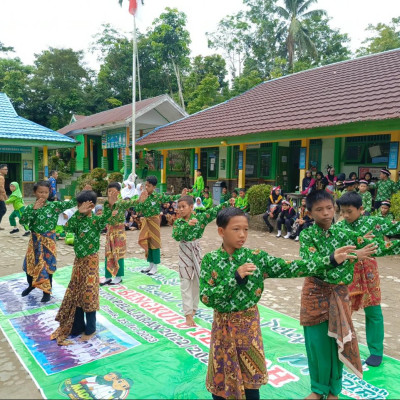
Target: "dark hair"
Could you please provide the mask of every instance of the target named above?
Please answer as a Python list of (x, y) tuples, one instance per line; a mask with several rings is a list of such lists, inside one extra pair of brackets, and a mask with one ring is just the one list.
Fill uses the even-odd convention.
[(206, 190), (206, 188), (209, 189), (209, 186), (207, 184), (205, 187)]
[(192, 196), (186, 195), (184, 196), (183, 196), (178, 199), (178, 203), (181, 202), (186, 202), (189, 206), (194, 205), (194, 201)]
[(355, 174), (355, 176), (354, 180), (355, 179), (359, 178), (357, 177), (357, 173), (355, 172), (351, 172), (349, 175), (349, 180), (353, 179), (351, 178), (353, 174), (354, 176)]
[(363, 179), (368, 179), (366, 178), (367, 174), (371, 177), (369, 178), (372, 179), (372, 174), (370, 172), (366, 172), (364, 175)]
[(245, 188), (241, 188), (240, 190), (239, 188), (239, 193), (241, 191), (245, 193), (246, 193), (246, 189)]
[(150, 175), (152, 176), (148, 176), (146, 179), (147, 182), (154, 186), (157, 186), (158, 181), (156, 176)]
[(203, 192), (203, 196), (206, 195), (210, 195), (210, 192)]
[(339, 207), (344, 206), (353, 206), (359, 210), (362, 205), (362, 197), (358, 194), (356, 192), (352, 191), (353, 192), (348, 192), (342, 195), (336, 202)]
[(121, 186), (119, 182), (112, 182), (108, 184), (107, 190), (113, 188), (118, 189), (116, 190), (121, 191)]
[(34, 184), (33, 188), (33, 192), (35, 193), (39, 187), (47, 187), (49, 190), (50, 192), (51, 186), (49, 181), (38, 181), (38, 182)]
[(312, 191), (306, 198), (306, 206), (309, 211), (311, 211), (315, 203), (325, 200), (330, 200), (334, 206), (334, 200), (331, 194), (324, 190), (315, 190), (317, 191)]
[(8, 166), (6, 165), (8, 164), (0, 164), (0, 169), (2, 169)]
[(77, 194), (76, 199), (78, 204), (81, 204), (88, 201), (93, 202), (91, 203), (96, 204), (97, 200), (97, 196), (95, 192), (91, 190), (84, 190)]
[(56, 172), (58, 171), (55, 170), (51, 170), (49, 174), (49, 176), (51, 176)]
[(197, 169), (197, 172), (202, 173), (201, 169)]
[(234, 189), (234, 191), (233, 189), (231, 193), (236, 193), (237, 196), (238, 194), (238, 193), (237, 189)]
[(222, 228), (226, 228), (229, 222), (233, 217), (240, 216), (245, 217), (248, 221), (248, 217), (243, 210), (240, 209), (235, 207), (227, 207), (218, 212), (217, 219), (216, 217), (216, 222), (217, 226)]
[(324, 176), (324, 175), (322, 171), (318, 171), (316, 174), (316, 176), (319, 175), (321, 176), (321, 180)]
[(343, 173), (341, 173), (337, 175), (337, 180), (343, 182), (346, 178), (345, 174)]

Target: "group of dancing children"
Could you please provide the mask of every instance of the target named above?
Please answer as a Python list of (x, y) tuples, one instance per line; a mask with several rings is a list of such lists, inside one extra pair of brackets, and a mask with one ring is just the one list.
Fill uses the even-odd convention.
[[(156, 192), (157, 178), (152, 176), (147, 177), (144, 189), (139, 196), (125, 200), (120, 197), (121, 186), (117, 183), (109, 183), (102, 216), (92, 214), (98, 197), (93, 191), (83, 190), (73, 201), (48, 201), (50, 190), (48, 182), (38, 182), (34, 187), (36, 202), (26, 207), (20, 222), (26, 224), (32, 233), (23, 267), (27, 276), (28, 286), (21, 294), (26, 297), (35, 287), (42, 290), (44, 303), (50, 299), (52, 276), (56, 270), (56, 244), (54, 231), (59, 213), (76, 206), (78, 210), (66, 224), (66, 230), (75, 234), (74, 250), (76, 255), (70, 282), (56, 317), (60, 327), (50, 336), (60, 345), (70, 345), (69, 336), (79, 336), (82, 341), (88, 341), (96, 332), (96, 312), (99, 308), (99, 252), (100, 232), (107, 226), (105, 254), (106, 283), (120, 283), (124, 275), (124, 259), (126, 250), (125, 211), (132, 207), (143, 215), (138, 243), (144, 250), (149, 265), (140, 272), (150, 275), (156, 274), (160, 258), (161, 239), (160, 230), (160, 205), (177, 200), (178, 217), (174, 223), (172, 235), (179, 244), (179, 269), (183, 310), (188, 327), (195, 326), (195, 316), (200, 302), (214, 310), (206, 386), (214, 399), (237, 398), (260, 399), (259, 388), (269, 382), (257, 304), (263, 294), (265, 278), (305, 277), (301, 298), (300, 322), (303, 327), (311, 381), (311, 393), (307, 398), (336, 398), (341, 391), (343, 363), (358, 376), (362, 378), (362, 366), (355, 332), (351, 317), (352, 311), (364, 308), (366, 317), (367, 341), (370, 355), (366, 362), (377, 367), (383, 360), (383, 319), (380, 304), (379, 274), (375, 257), (400, 253), (400, 241), (388, 239), (400, 233), (400, 223), (392, 223), (379, 217), (363, 216), (362, 198), (355, 192), (344, 194), (338, 203), (344, 218), (340, 224), (334, 224), (335, 202), (331, 194), (324, 190), (315, 190), (308, 195), (304, 206), (315, 223), (299, 234), (301, 260), (289, 261), (269, 255), (266, 251), (245, 248), (248, 232), (248, 217), (244, 208), (237, 205), (236, 199), (225, 195), (218, 206), (199, 213), (194, 213), (195, 199), (205, 187), (199, 172), (192, 193), (185, 188), (180, 195), (172, 196)], [(222, 242), (220, 247), (202, 257), (199, 241), (207, 225), (215, 219), (217, 224), (217, 232)]]

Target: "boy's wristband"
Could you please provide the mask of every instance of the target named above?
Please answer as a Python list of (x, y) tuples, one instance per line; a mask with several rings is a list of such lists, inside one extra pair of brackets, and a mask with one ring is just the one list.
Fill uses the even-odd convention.
[(330, 261), (331, 265), (335, 266), (333, 267), (337, 267), (342, 264), (343, 264), (343, 262), (339, 264), (336, 260), (334, 256), (334, 254), (333, 252), (330, 256)]
[(238, 285), (242, 285), (246, 284), (248, 280), (248, 276), (247, 276), (244, 278), (242, 278), (239, 274), (237, 270), (235, 273), (235, 278), (238, 284)]

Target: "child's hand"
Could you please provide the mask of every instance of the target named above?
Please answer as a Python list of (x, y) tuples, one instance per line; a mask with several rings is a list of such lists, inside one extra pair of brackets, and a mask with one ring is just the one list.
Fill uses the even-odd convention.
[(108, 202), (111, 207), (117, 202), (118, 198), (118, 194), (119, 194), (117, 190), (115, 189), (110, 189), (108, 195)]
[(345, 246), (335, 250), (334, 255), (335, 261), (339, 264), (343, 263), (347, 259), (351, 260), (355, 260), (359, 257), (353, 253), (357, 253), (355, 251), (356, 247), (354, 246)]
[(82, 203), (78, 208), (79, 213), (84, 214), (88, 213), (89, 212), (94, 209), (95, 205), (91, 201), (87, 201), (87, 202)]
[(197, 224), (198, 220), (194, 218), (194, 219), (189, 220), (188, 224), (191, 226), (195, 226)]
[(252, 263), (245, 263), (237, 269), (237, 271), (241, 278), (243, 279), (247, 276), (249, 275), (253, 275), (253, 271), (254, 271), (258, 268)]
[(235, 199), (234, 198), (230, 198), (229, 201), (231, 207), (234, 207), (235, 205)]
[(144, 202), (148, 197), (148, 193), (145, 189), (144, 192), (143, 190), (139, 198), (139, 202)]
[(113, 218), (114, 217), (118, 214), (118, 210), (113, 210), (112, 213)]
[(182, 191), (181, 195), (183, 196), (187, 195), (188, 191), (187, 187), (186, 189), (185, 187)]
[(372, 230), (368, 232), (364, 235), (364, 239), (371, 239), (375, 238), (375, 235), (374, 235)]
[(359, 261), (363, 261), (363, 260), (367, 259), (375, 253), (378, 247), (375, 243), (371, 243), (361, 249), (360, 249), (356, 251), (355, 252)]
[(46, 200), (42, 198), (41, 198), (37, 200), (36, 201), (34, 205), (33, 208), (34, 209), (36, 210), (42, 208), (45, 204)]

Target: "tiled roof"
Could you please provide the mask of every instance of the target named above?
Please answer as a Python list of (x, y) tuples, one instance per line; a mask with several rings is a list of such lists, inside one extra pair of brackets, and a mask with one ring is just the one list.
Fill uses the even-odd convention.
[(9, 99), (5, 93), (0, 93), (0, 139), (14, 139), (29, 140), (45, 142), (56, 142), (72, 144), (77, 142), (73, 139), (65, 136), (59, 133), (21, 117), (17, 115)]
[[(82, 118), (77, 118), (77, 121), (62, 128), (57, 132), (64, 134), (75, 131), (87, 128), (91, 128), (115, 122), (119, 122), (124, 121), (132, 117), (132, 104), (128, 104), (123, 106), (108, 110)], [(155, 97), (136, 102), (136, 113), (138, 113), (142, 110), (154, 103), (158, 102), (160, 100), (164, 97), (169, 97), (166, 95), (162, 95)]]
[(354, 122), (400, 118), (400, 49), (316, 68), (265, 82), (230, 100), (154, 130), (138, 140), (138, 144), (143, 145), (157, 143), (176, 142), (191, 139), (219, 138), (266, 132), (265, 139), (268, 140), (268, 132), (333, 126)]

